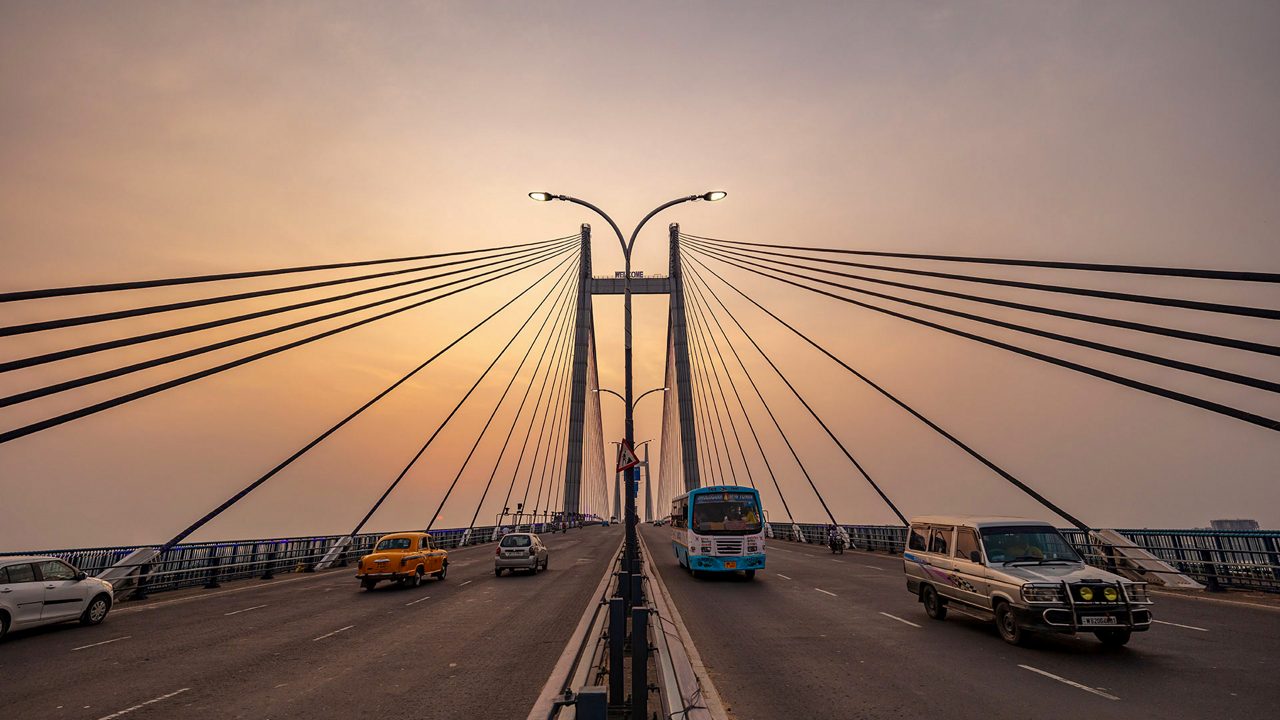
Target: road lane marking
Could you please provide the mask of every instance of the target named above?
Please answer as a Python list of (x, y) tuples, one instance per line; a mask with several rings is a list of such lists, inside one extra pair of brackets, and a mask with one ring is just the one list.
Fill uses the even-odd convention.
[(784, 575), (780, 573), (776, 573), (777, 576), (784, 579), (788, 580), (792, 580), (792, 578), (788, 576)]
[(155, 698), (106, 716), (101, 717), (97, 720), (112, 720), (154, 703), (168, 699), (190, 690), (190, 688), (182, 688), (180, 690)]
[(77, 651), (111, 643), (131, 638), (131, 636), (123, 636), (113, 639), (99, 642), (83, 646), (73, 648), (72, 651)]
[(350, 625), (352, 626), (347, 626), (334, 631), (313, 639), (313, 641), (318, 641), (335, 635), (355, 627), (354, 625)]
[(915, 623), (904, 619), (900, 617), (883, 612), (880, 612), (879, 614), (897, 621), (917, 628), (921, 628), (921, 625)]
[(882, 571), (885, 569), (880, 567), (872, 565), (863, 564), (863, 568), (864, 567), (870, 568), (874, 570)]
[(834, 597), (838, 596), (834, 593), (820, 588), (814, 588), (814, 589)]
[(224, 616), (231, 616), (250, 611), (266, 607), (269, 605), (267, 603), (262, 605), (254, 606), (247, 608), (226, 613), (224, 613)]
[(459, 587), (464, 586), (473, 582), (471, 579), (460, 584)]
[(1084, 691), (1088, 692), (1113, 701), (1119, 700), (1121, 698), (1096, 689), (1031, 666), (1020, 664), (1018, 666), (1022, 668)]
[(1193, 626), (1158, 620), (1152, 620), (1152, 622), (1198, 631), (1203, 632), (1209, 632), (1209, 630), (1204, 628)]
[(430, 599), (431, 596), (425, 596), (425, 597), (406, 603), (405, 606), (410, 606), (424, 601)]
[(838, 562), (842, 563), (845, 562), (844, 560), (836, 558), (832, 558), (830, 559), (834, 562)]

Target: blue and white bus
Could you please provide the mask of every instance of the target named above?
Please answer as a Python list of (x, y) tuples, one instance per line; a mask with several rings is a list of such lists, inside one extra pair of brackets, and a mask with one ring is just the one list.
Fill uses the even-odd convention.
[(765, 568), (764, 520), (758, 492), (754, 488), (738, 486), (713, 486), (695, 489), (672, 500), (671, 522), (673, 537), (673, 547), (679, 564), (697, 576), (701, 572), (743, 572), (750, 580), (756, 571)]

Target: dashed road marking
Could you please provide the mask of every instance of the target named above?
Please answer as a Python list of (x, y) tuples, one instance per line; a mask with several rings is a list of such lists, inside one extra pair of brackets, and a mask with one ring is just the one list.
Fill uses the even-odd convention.
[(885, 570), (884, 569), (878, 566), (863, 564), (863, 567), (865, 567), (876, 570), (881, 571)]
[(351, 626), (347, 626), (326, 634), (313, 639), (313, 641), (316, 641), (324, 639), (353, 628), (356, 626), (352, 625)]
[(430, 599), (431, 596), (426, 596), (419, 599), (406, 603), (405, 606), (410, 606)]
[(1203, 632), (1209, 632), (1208, 629), (1199, 627), (1164, 621), (1158, 620), (1152, 620), (1152, 622), (1198, 631)]
[(262, 605), (254, 606), (247, 608), (226, 613), (224, 613), (224, 616), (231, 616), (250, 611), (266, 607), (269, 605), (267, 603)]
[(1019, 667), (1036, 673), (1062, 683), (1113, 701), (1119, 700), (1121, 698), (1096, 689), (1031, 666), (1019, 664)]
[(784, 575), (780, 573), (776, 573), (777, 576), (784, 579), (788, 580), (792, 580), (792, 578), (788, 576)]
[(90, 648), (115, 642), (131, 638), (131, 636), (124, 636), (112, 639), (83, 646), (73, 648), (72, 651), (77, 651)]
[(921, 625), (904, 619), (900, 617), (884, 612), (880, 612), (879, 614), (905, 624), (913, 627), (920, 628)]
[(154, 703), (162, 701), (190, 690), (190, 688), (183, 688), (179, 690), (144, 702), (109, 715), (103, 716), (98, 720), (112, 720)]
[(818, 591), (829, 595), (834, 597), (838, 596), (834, 593), (820, 588), (813, 588)]
[(460, 584), (459, 587), (464, 586), (473, 582), (471, 579)]

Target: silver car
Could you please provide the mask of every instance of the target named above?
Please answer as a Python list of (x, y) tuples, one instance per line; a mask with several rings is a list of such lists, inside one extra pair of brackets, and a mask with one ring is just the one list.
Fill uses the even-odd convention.
[(944, 620), (950, 603), (960, 605), (994, 619), (1003, 640), (1021, 645), (1028, 632), (1078, 633), (1091, 632), (1105, 645), (1118, 646), (1128, 643), (1132, 632), (1148, 631), (1152, 621), (1151, 604), (1146, 583), (1130, 581), (1118, 575), (1086, 564), (1081, 556), (1055, 528), (1046, 522), (1015, 518), (952, 516), (931, 516), (912, 519), (903, 558), (908, 590), (919, 598), (931, 619)]
[(0, 558), (0, 638), (4, 637), (9, 631), (74, 620), (86, 625), (96, 625), (105, 619), (113, 603), (113, 586), (105, 581), (90, 577), (58, 558), (46, 556), (13, 556)]
[(495, 576), (501, 576), (503, 570), (513, 571), (517, 569), (529, 570), (535, 574), (540, 570), (547, 570), (549, 563), (549, 552), (538, 536), (532, 533), (511, 533), (502, 537), (495, 551)]

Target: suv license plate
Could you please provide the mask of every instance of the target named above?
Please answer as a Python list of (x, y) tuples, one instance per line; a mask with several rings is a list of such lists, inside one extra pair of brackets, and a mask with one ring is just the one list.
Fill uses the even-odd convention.
[(1116, 618), (1108, 616), (1087, 616), (1081, 618), (1080, 625), (1115, 625), (1119, 623)]
[(725, 569), (736, 569), (736, 561), (728, 561), (724, 563)]

